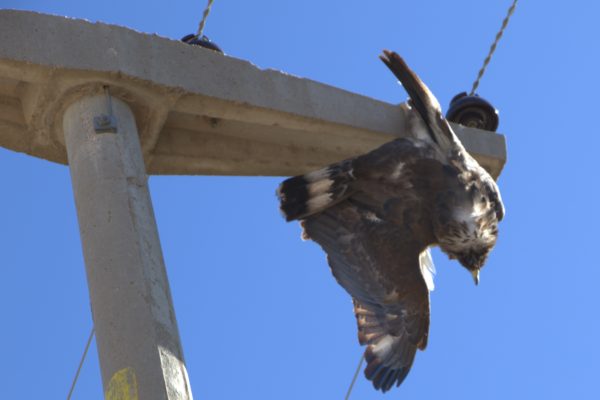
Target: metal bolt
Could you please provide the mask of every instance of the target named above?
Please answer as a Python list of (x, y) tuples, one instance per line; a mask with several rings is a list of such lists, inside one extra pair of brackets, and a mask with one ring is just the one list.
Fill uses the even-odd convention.
[(111, 98), (108, 86), (103, 86), (104, 92), (106, 97), (108, 114), (100, 114), (93, 118), (94, 130), (98, 133), (117, 133), (117, 125), (116, 120), (112, 114), (112, 105)]
[(109, 115), (101, 114), (93, 118), (94, 130), (98, 133), (116, 133), (117, 131), (116, 121), (114, 117)]
[(107, 115), (101, 114), (103, 115), (98, 116), (97, 123), (104, 126), (109, 124), (110, 123), (110, 119)]

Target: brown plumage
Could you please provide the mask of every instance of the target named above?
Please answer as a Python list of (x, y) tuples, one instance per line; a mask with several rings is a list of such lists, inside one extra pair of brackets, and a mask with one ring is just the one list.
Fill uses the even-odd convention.
[(304, 229), (303, 236), (317, 242), (325, 251), (333, 274), (338, 282), (353, 298), (360, 345), (366, 345), (365, 356), (368, 363), (364, 373), (377, 390), (387, 391), (394, 385), (400, 385), (411, 368), (417, 349), (423, 350), (427, 346), (429, 323), (429, 292), (432, 288), (432, 266), (428, 249), (437, 244), (451, 258), (456, 258), (478, 281), (479, 271), (497, 238), (497, 225), (504, 215), (504, 209), (496, 183), (466, 151), (442, 115), (438, 102), (425, 85), (396, 53), (385, 51), (381, 58), (400, 80), (411, 97), (407, 105), (403, 105), (410, 137), (396, 139), (364, 155), (337, 163), (321, 170), (288, 179), (281, 184), (278, 191), (282, 211), (287, 220), (300, 220)]

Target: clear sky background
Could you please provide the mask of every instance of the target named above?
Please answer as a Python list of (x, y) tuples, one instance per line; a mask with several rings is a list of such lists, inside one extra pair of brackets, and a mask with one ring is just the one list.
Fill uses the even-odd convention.
[[(500, 238), (482, 274), (481, 284), (476, 288), (467, 272), (438, 252), (434, 255), (438, 273), (432, 298), (432, 319), (428, 349), (418, 354), (412, 370), (402, 387), (387, 394), (386, 398), (418, 399), (599, 399), (600, 346), (598, 234), (599, 216), (598, 122), (600, 2), (521, 1), (478, 91), (500, 109), (500, 132), (507, 134), (508, 162), (499, 181), (508, 213), (500, 228)], [(196, 399), (342, 399), (362, 352), (357, 342), (355, 321), (349, 296), (334, 282), (319, 246), (301, 240), (298, 224), (286, 224), (280, 216), (274, 191), (281, 178), (198, 177), (151, 177), (150, 185), (193, 392)], [(216, 0), (204, 31), (230, 55), (392, 103), (404, 102), (406, 95), (377, 57), (383, 47), (398, 51), (428, 84), (445, 108), (454, 94), (469, 89), (511, 1), (344, 1)], [(92, 323), (69, 168), (0, 148), (0, 228), (2, 287), (0, 293), (2, 360), (0, 364), (0, 399), (65, 399)], [(0, 0), (0, 7), (31, 10), (121, 25), (175, 39), (195, 31), (206, 1), (48, 1)], [(73, 398), (92, 400), (103, 398), (96, 347), (94, 342)], [(352, 399), (379, 399), (383, 397), (360, 375)]]

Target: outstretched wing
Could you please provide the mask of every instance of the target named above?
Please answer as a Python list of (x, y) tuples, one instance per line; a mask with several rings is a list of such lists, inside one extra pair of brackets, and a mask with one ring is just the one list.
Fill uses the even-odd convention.
[(360, 344), (367, 345), (365, 356), (368, 363), (365, 374), (375, 387), (385, 392), (395, 384), (399, 386), (410, 370), (417, 349), (425, 349), (427, 342), (429, 319), (429, 301), (428, 288), (422, 273), (419, 258), (424, 249), (422, 244), (417, 241), (408, 227), (399, 226), (378, 218), (373, 212), (354, 203), (351, 198), (303, 220), (304, 234), (319, 243), (327, 254), (329, 264), (336, 279), (354, 299)]
[(280, 209), (287, 221), (305, 219), (351, 197), (372, 207), (377, 212), (381, 212), (385, 202), (391, 199), (396, 201), (415, 185), (422, 186), (418, 189), (428, 190), (422, 184), (440, 184), (439, 180), (444, 178), (444, 165), (435, 159), (435, 150), (431, 143), (411, 138), (400, 138), (389, 142), (366, 154), (336, 163), (319, 170), (286, 179), (277, 189), (277, 195), (280, 201)]
[(395, 52), (384, 50), (383, 54), (380, 58), (399, 80), (409, 95), (410, 99), (410, 103), (416, 110), (422, 118), (433, 141), (446, 151), (458, 140), (448, 123), (442, 114), (440, 105), (438, 101), (421, 79), (411, 70), (403, 59)]

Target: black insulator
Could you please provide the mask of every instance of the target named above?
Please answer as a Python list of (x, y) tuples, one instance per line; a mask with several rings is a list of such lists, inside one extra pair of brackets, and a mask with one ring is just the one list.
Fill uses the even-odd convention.
[(213, 42), (207, 37), (203, 36), (200, 38), (193, 34), (190, 34), (183, 37), (181, 41), (192, 45), (196, 45), (216, 51), (220, 53), (224, 53), (223, 52), (220, 47)]
[(449, 109), (446, 115), (447, 120), (466, 126), (495, 132), (499, 124), (499, 120), (498, 111), (487, 101), (477, 95), (468, 95), (465, 91), (457, 95), (451, 100)]

